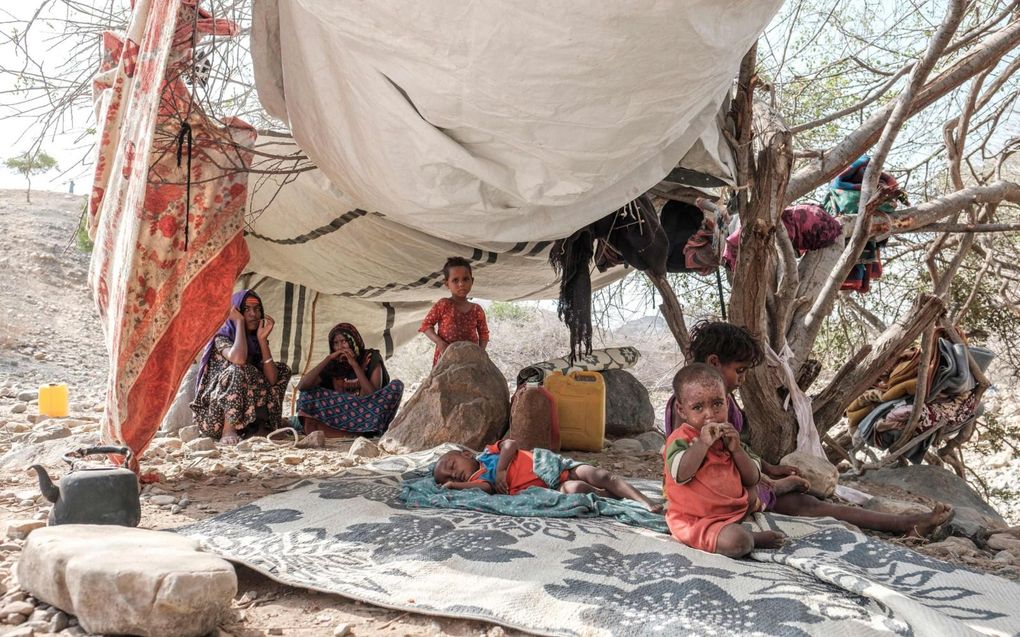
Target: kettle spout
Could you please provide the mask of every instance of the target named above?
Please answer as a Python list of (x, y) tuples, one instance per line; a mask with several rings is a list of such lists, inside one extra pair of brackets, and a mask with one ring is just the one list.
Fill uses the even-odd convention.
[(59, 498), (60, 494), (59, 488), (52, 482), (47, 472), (43, 466), (36, 464), (29, 468), (35, 471), (38, 477), (42, 494), (51, 502), (56, 503)]

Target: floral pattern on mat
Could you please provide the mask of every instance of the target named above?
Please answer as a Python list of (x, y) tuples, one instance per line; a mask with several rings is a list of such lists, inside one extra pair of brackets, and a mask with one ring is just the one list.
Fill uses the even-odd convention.
[[(176, 530), (202, 541), (208, 551), (253, 568), (278, 581), (406, 611), (483, 620), (543, 635), (617, 635), (720, 634), (805, 636), (1017, 634), (1020, 630), (1020, 585), (942, 562), (849, 530), (831, 520), (768, 515), (755, 521), (759, 527), (782, 529), (790, 539), (780, 551), (753, 551), (751, 559), (733, 560), (686, 548), (663, 534), (604, 518), (521, 518), (474, 511), (407, 507), (397, 497), (404, 479), (421, 477), (448, 445), (430, 451), (381, 459), (329, 479), (308, 480), (231, 512)], [(639, 488), (655, 488), (652, 481), (635, 481)]]

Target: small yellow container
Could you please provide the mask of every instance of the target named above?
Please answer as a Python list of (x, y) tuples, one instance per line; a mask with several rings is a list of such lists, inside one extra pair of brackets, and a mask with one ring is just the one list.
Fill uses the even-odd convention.
[(54, 418), (60, 418), (67, 417), (69, 413), (68, 402), (69, 394), (67, 384), (47, 384), (39, 387), (39, 414)]
[(544, 378), (544, 386), (555, 398), (560, 435), (561, 449), (572, 450), (598, 452), (602, 451), (605, 429), (605, 386), (602, 374), (595, 372), (575, 371), (567, 375), (557, 372)]

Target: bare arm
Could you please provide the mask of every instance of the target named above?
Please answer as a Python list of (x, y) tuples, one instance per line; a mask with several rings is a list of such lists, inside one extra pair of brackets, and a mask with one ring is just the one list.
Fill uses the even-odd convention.
[(496, 469), (496, 481), (495, 486), (498, 493), (505, 494), (509, 493), (507, 479), (507, 475), (509, 467), (518, 454), (519, 447), (517, 442), (511, 439), (502, 440), (500, 447), (500, 453)]
[(448, 481), (442, 485), (443, 488), (460, 490), (471, 489), (479, 489), (489, 494), (493, 494), (493, 489), (492, 485), (484, 481), (474, 481), (462, 482)]
[(699, 438), (693, 442), (689, 448), (683, 453), (676, 471), (674, 478), (677, 483), (684, 483), (692, 479), (704, 460), (710, 445), (706, 444)]
[(234, 342), (230, 348), (226, 348), (220, 352), (223, 357), (231, 363), (238, 366), (242, 366), (246, 364), (248, 355), (247, 338), (247, 334), (243, 315), (235, 308), (231, 307), (228, 319), (234, 323), (235, 331)]
[(269, 384), (274, 385), (278, 379), (278, 370), (273, 359), (268, 343), (268, 337), (272, 330), (275, 324), (274, 320), (270, 317), (266, 316), (260, 322), (257, 332), (257, 337), (260, 349), (261, 363), (261, 369)]
[(440, 352), (443, 352), (448, 345), (448, 343), (438, 336), (438, 335), (432, 327), (430, 327), (425, 330), (422, 333), (440, 349)]
[(381, 382), (381, 365), (377, 365), (371, 374), (371, 378), (365, 372), (360, 365), (351, 363), (352, 369), (354, 370), (361, 389), (361, 395), (365, 396), (370, 395), (379, 389), (379, 385)]
[(729, 450), (740, 475), (742, 484), (746, 487), (750, 487), (755, 485), (761, 480), (761, 473), (757, 465), (746, 452), (740, 442), (738, 433), (731, 428), (724, 434), (724, 438), (727, 449)]
[(320, 384), (321, 375), (330, 362), (342, 355), (341, 351), (337, 350), (328, 355), (310, 371), (303, 375), (297, 386), (298, 391), (309, 391)]

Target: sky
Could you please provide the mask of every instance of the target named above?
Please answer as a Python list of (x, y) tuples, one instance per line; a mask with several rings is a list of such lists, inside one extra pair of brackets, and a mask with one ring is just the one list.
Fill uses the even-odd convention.
[[(91, 183), (91, 153), (85, 153), (91, 141), (85, 129), (95, 124), (90, 108), (79, 108), (73, 115), (73, 122), (66, 123), (64, 133), (44, 139), (42, 149), (57, 160), (59, 169), (32, 178), (32, 188), (68, 192), (71, 179), (75, 182), (74, 189), (75, 193), (88, 193)], [(10, 108), (3, 104), (17, 101), (23, 95), (9, 92), (15, 89), (13, 75), (0, 72), (0, 157), (0, 161), (16, 156), (29, 149), (39, 130), (31, 129), (29, 120), (12, 118)], [(13, 2), (6, 0), (0, 4), (0, 25), (5, 35), (10, 34), (15, 27), (9, 22), (27, 19), (36, 8), (36, 2)], [(44, 49), (48, 60), (58, 60), (69, 54), (57, 48), (45, 49), (51, 45), (47, 38), (55, 32), (51, 26), (42, 22), (37, 24), (28, 44), (35, 54)], [(22, 67), (25, 58), (17, 55), (14, 48), (5, 41), (0, 46), (0, 67), (9, 69)], [(25, 188), (25, 178), (0, 165), (0, 188)], [(87, 165), (82, 161), (87, 156)]]
[[(33, 178), (33, 188), (69, 192), (73, 180), (75, 193), (86, 193), (90, 190), (92, 154), (89, 150), (92, 138), (85, 130), (95, 125), (91, 108), (84, 106), (73, 112), (72, 122), (66, 123), (62, 133), (46, 139), (41, 148), (58, 160), (59, 169)], [(17, 101), (18, 95), (9, 93), (14, 87), (14, 76), (0, 72), (0, 161), (15, 156), (28, 149), (39, 131), (28, 128), (29, 121), (12, 118), (10, 108), (3, 104)], [(11, 22), (24, 20), (32, 15), (38, 4), (37, 0), (18, 2), (6, 0), (0, 4), (0, 33), (9, 35), (15, 26)], [(36, 53), (45, 49), (47, 60), (58, 61), (68, 56), (68, 51), (62, 51), (49, 39), (56, 30), (42, 20), (35, 25), (29, 45)], [(19, 68), (23, 62), (8, 43), (0, 43), (0, 68)], [(25, 184), (23, 177), (0, 166), (0, 188), (23, 188)], [(1002, 140), (1020, 134), (1020, 115), (1015, 114), (998, 136)], [(0, 42), (5, 38), (0, 34)]]

